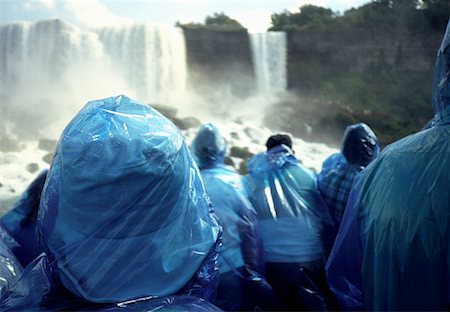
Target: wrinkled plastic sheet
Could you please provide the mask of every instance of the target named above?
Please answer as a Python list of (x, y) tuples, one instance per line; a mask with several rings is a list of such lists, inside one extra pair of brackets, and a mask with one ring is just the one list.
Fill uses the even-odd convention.
[(12, 285), (16, 283), (20, 276), (22, 272), (22, 267), (20, 263), (14, 255), (10, 249), (18, 246), (17, 242), (0, 226), (0, 298), (6, 290)]
[[(13, 310), (18, 308), (27, 309), (47, 307), (51, 309), (74, 308), (75, 298), (81, 301), (82, 306), (88, 303), (102, 305), (149, 297), (162, 297), (185, 294), (207, 299), (214, 293), (218, 277), (217, 258), (220, 245), (220, 229), (203, 185), (200, 174), (178, 129), (167, 119), (149, 106), (140, 104), (124, 96), (120, 96), (90, 102), (75, 116), (62, 133), (42, 193), (37, 220), (37, 237), (43, 254), (28, 265), (20, 279), (1, 299), (2, 306)], [(68, 303), (51, 302), (52, 295), (67, 292)]]
[(192, 153), (200, 168), (203, 169), (214, 166), (218, 164), (223, 164), (227, 147), (225, 140), (221, 135), (219, 130), (213, 123), (208, 123), (201, 126), (192, 142), (190, 147), (192, 151)]
[(306, 262), (319, 259), (324, 256), (322, 232), (324, 225), (334, 225), (326, 205), (317, 190), (315, 174), (297, 163), (297, 159), (289, 147), (281, 144), (267, 152), (256, 155), (247, 162), (247, 175), (245, 181), (246, 192), (258, 215), (258, 224), (264, 246), (266, 260), (270, 262)]
[(221, 310), (207, 301), (203, 299), (195, 297), (182, 295), (184, 296), (170, 296), (162, 298), (144, 298), (137, 300), (132, 300), (127, 302), (123, 302), (111, 307), (100, 310), (103, 311), (143, 311), (152, 312), (163, 311), (186, 312), (196, 311), (197, 312), (220, 312)]
[(215, 303), (225, 310), (245, 310), (264, 309), (273, 303), (275, 296), (270, 286), (263, 277), (261, 243), (256, 232), (256, 213), (245, 194), (241, 176), (235, 170), (224, 165), (224, 156), (226, 152), (225, 141), (221, 135), (219, 129), (214, 125), (210, 123), (201, 126), (190, 147), (193, 154), (199, 166), (207, 192), (210, 197), (216, 213), (223, 228), (223, 247), (219, 258), (220, 280)]
[(37, 216), (41, 195), (46, 178), (48, 170), (46, 169), (41, 172), (38, 175), (23, 193), (18, 201), (14, 204), (13, 208), (0, 218), (0, 223), (8, 233), (18, 244), (12, 248), (14, 254), (23, 266), (26, 266), (38, 256), (40, 252), (36, 235), (36, 228)]
[(422, 131), (404, 138), (386, 147), (378, 158), (361, 173), (352, 191), (334, 247), (326, 266), (328, 282), (339, 300), (344, 310), (448, 310), (450, 306), (450, 214), (449, 210), (450, 196), (450, 157), (450, 86), (450, 53), (450, 22), (438, 53), (433, 81), (433, 107), (435, 114), (433, 121)]

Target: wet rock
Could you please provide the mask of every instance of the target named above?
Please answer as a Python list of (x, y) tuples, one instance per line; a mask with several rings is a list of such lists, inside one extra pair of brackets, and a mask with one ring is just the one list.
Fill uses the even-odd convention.
[(157, 110), (163, 115), (169, 119), (173, 121), (174, 117), (175, 119), (177, 114), (177, 109), (172, 107), (156, 104), (149, 104), (149, 105)]
[(253, 128), (246, 127), (244, 130), (244, 131), (249, 138), (250, 138), (253, 143), (258, 143), (259, 141), (262, 137), (262, 133), (259, 131)]
[(42, 150), (51, 152), (55, 150), (57, 144), (57, 140), (45, 139), (40, 139), (38, 144), (38, 148)]
[(20, 145), (19, 144), (16, 140), (8, 138), (9, 137), (4, 136), (0, 138), (0, 151), (5, 152), (11, 152), (20, 151), (21, 149)]
[(26, 170), (31, 173), (34, 173), (38, 171), (39, 169), (39, 165), (36, 163), (31, 163), (26, 166)]
[(225, 164), (233, 167), (234, 168), (235, 168), (235, 164), (233, 160), (230, 157), (226, 156), (224, 160), (224, 162)]
[(181, 130), (186, 130), (192, 128), (197, 128), (201, 126), (201, 121), (198, 119), (194, 117), (188, 117), (184, 118), (175, 118), (172, 120), (175, 125)]
[(42, 158), (46, 163), (51, 164), (53, 157), (53, 153), (49, 153), (47, 154)]
[(241, 175), (246, 175), (247, 173), (246, 165), (246, 161), (242, 161), (239, 166), (239, 170), (238, 170)]
[(232, 138), (238, 140), (240, 139), (239, 134), (236, 132), (232, 132), (230, 133), (231, 137)]
[(233, 146), (230, 150), (230, 155), (233, 157), (244, 159), (254, 156), (254, 154), (249, 151), (248, 148), (249, 147), (244, 147)]

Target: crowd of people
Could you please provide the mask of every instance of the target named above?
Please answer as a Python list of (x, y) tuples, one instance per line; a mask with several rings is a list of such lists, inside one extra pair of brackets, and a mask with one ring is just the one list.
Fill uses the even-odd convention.
[(192, 311), (253, 311), (278, 310), (289, 311), (386, 310), (449, 310), (450, 303), (450, 23), (438, 53), (433, 84), (433, 121), (423, 130), (389, 145), (381, 153), (375, 133), (364, 123), (349, 125), (343, 136), (341, 150), (324, 161), (321, 172), (316, 174), (298, 162), (289, 134), (275, 134), (267, 139), (265, 150), (246, 161), (247, 174), (242, 176), (224, 163), (227, 145), (218, 128), (210, 123), (202, 125), (189, 147), (177, 127), (152, 107), (138, 103), (124, 95), (89, 102), (71, 121), (61, 135), (50, 168), (40, 173), (11, 210), (0, 219), (0, 310), (149, 310), (165, 308)]

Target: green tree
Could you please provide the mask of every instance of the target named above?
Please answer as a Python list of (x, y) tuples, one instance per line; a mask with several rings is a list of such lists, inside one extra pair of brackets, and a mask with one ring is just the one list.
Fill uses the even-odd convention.
[(299, 12), (292, 13), (287, 11), (278, 14), (274, 14), (271, 16), (272, 24), (273, 25), (270, 30), (281, 30), (298, 29), (313, 24), (317, 25), (324, 24), (336, 17), (336, 14), (330, 9), (325, 8), (313, 5), (304, 5), (299, 8)]
[(372, 0), (372, 2), (388, 7), (393, 8), (417, 8), (419, 5), (421, 1), (417, 0)]
[(224, 26), (234, 28), (244, 28), (237, 20), (233, 19), (226, 15), (222, 12), (223, 13), (214, 13), (213, 16), (207, 16), (205, 19), (205, 25), (208, 26), (220, 26), (218, 27)]
[(431, 25), (436, 29), (443, 31), (445, 31), (445, 28), (450, 17), (450, 0), (423, 0), (423, 4), (424, 12), (428, 19)]

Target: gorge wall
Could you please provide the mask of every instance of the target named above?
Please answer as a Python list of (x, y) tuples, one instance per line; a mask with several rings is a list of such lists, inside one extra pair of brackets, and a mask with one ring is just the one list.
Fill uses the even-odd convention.
[[(383, 145), (387, 144), (410, 133), (417, 131), (432, 117), (431, 100), (432, 75), (436, 54), (443, 32), (431, 29), (427, 26), (412, 28), (400, 21), (392, 25), (367, 27), (363, 28), (346, 26), (329, 29), (311, 28), (300, 31), (287, 31), (287, 93), (281, 95), (270, 109), (266, 124), (290, 132), (305, 139), (318, 140), (337, 145), (346, 126), (355, 122), (366, 122), (377, 132)], [(215, 85), (227, 86), (232, 93), (241, 96), (249, 96), (255, 88), (255, 83), (249, 38), (246, 30), (232, 31), (221, 31), (206, 29), (188, 29), (184, 28), (188, 67), (196, 74), (190, 78), (195, 86), (205, 92)]]

